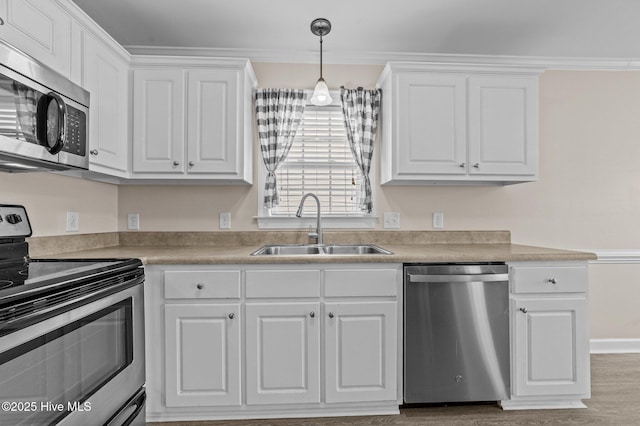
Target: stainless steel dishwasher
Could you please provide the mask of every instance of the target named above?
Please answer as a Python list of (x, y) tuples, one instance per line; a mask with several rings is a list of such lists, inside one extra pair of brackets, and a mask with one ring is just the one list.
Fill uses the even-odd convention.
[(480, 401), (496, 401), (509, 398), (510, 384), (508, 300), (508, 267), (504, 264), (426, 264), (420, 265), (405, 265), (404, 294), (405, 311), (404, 326), (404, 403), (426, 403)]

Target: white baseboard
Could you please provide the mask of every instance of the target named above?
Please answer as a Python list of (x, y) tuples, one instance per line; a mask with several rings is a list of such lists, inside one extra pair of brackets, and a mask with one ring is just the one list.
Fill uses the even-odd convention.
[(621, 353), (640, 353), (640, 339), (590, 339), (590, 353), (594, 354)]

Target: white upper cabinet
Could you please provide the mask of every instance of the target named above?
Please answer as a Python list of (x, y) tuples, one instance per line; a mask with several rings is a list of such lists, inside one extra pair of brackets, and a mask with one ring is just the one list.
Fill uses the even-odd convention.
[(25, 52), (29, 55), (65, 76), (70, 78), (71, 68), (71, 17), (55, 3), (49, 0), (0, 0), (0, 17), (4, 23), (0, 28), (0, 38)]
[(538, 70), (452, 65), (448, 67), (430, 64), (389, 63), (379, 79), (378, 86), (383, 90), (380, 135), (381, 183), (395, 184), (446, 183), (468, 184), (473, 183), (512, 183), (536, 180), (538, 165)]
[(175, 173), (181, 174), (185, 172), (184, 163), (184, 148), (183, 143), (185, 131), (184, 118), (184, 71), (179, 69), (140, 69), (134, 71), (133, 122), (133, 172)]
[(253, 131), (252, 97), (256, 82), (250, 63), (245, 60), (202, 59), (197, 62), (176, 58), (134, 57), (133, 88), (133, 173), (132, 178), (158, 180), (172, 179), (187, 180), (206, 180), (225, 183), (252, 183), (252, 153)]
[(464, 76), (441, 74), (424, 75), (414, 74), (407, 74), (398, 76), (399, 98), (406, 101), (398, 103), (398, 140), (403, 141), (390, 148), (397, 158), (397, 168), (400, 175), (420, 175), (426, 172), (447, 175), (466, 175), (464, 163), (466, 162), (466, 105), (465, 90), (466, 80)]
[(469, 154), (470, 174), (478, 176), (516, 176), (522, 176), (525, 181), (537, 176), (538, 152), (538, 86), (537, 77), (483, 76), (485, 77), (469, 77), (468, 82), (468, 102)]
[(126, 177), (129, 165), (129, 137), (128, 130), (129, 98), (128, 93), (129, 87), (128, 78), (129, 60), (128, 55), (121, 47), (106, 44), (91, 32), (84, 29), (79, 29), (79, 58), (81, 58), (81, 85), (90, 92), (89, 151), (89, 170), (115, 176)]

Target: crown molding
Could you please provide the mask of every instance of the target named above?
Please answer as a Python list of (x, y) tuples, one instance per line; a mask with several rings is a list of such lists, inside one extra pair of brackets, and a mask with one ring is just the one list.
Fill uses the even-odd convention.
[[(455, 64), (502, 65), (532, 67), (561, 70), (640, 70), (640, 58), (597, 58), (490, 55), (444, 54), (403, 52), (344, 51), (324, 49), (323, 62), (327, 64), (375, 64), (379, 65), (394, 62), (448, 63)], [(316, 63), (319, 59), (319, 52), (314, 50), (302, 51), (269, 49), (236, 49), (154, 46), (124, 46), (133, 55), (194, 56), (228, 58), (246, 58), (254, 62), (295, 63)]]

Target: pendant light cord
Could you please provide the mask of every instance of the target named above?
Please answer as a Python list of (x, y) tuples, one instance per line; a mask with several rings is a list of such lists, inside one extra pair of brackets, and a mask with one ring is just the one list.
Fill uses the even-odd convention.
[(321, 46), (320, 53), (320, 78), (323, 79), (323, 39), (321, 34), (320, 36), (320, 48)]

